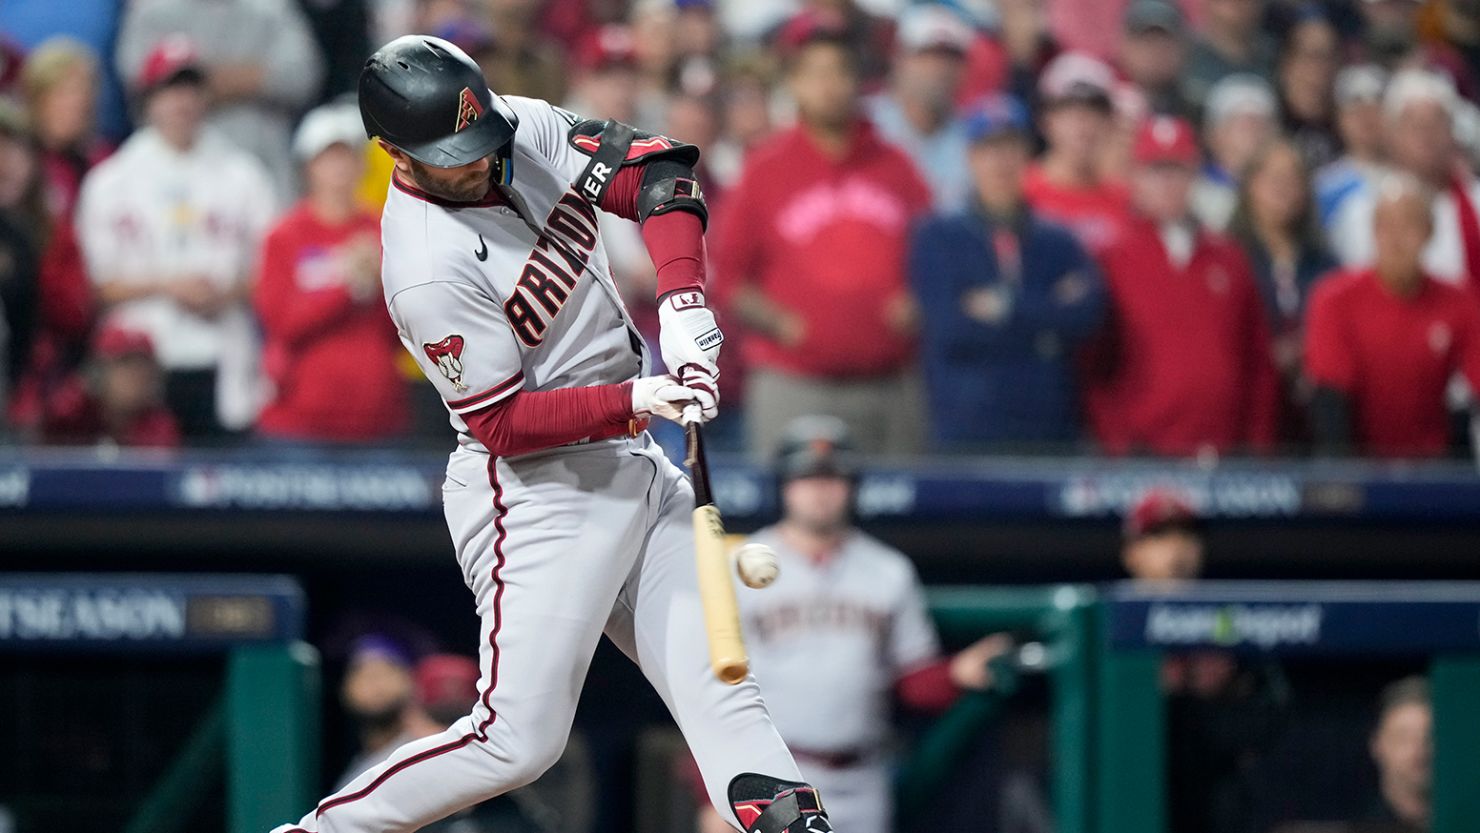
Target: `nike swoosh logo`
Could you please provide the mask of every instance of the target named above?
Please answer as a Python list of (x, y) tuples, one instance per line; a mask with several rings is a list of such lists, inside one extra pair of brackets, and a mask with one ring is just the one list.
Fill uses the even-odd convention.
[(487, 260), (488, 252), (487, 244), (479, 234), (480, 248), (475, 251), (475, 255), (480, 262), (484, 262)]

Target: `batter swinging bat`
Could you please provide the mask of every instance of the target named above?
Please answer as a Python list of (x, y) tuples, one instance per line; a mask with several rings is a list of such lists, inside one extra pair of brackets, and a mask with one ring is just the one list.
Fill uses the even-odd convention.
[(695, 495), (693, 518), (698, 586), (703, 606), (712, 668), (717, 678), (732, 686), (744, 680), (748, 674), (748, 659), (742, 637), (735, 589), (731, 579), (730, 562), (726, 552), (725, 535), (722, 519), (710, 492), (709, 473), (698, 423), (689, 423), (685, 426), (687, 445), (686, 464), (690, 471)]

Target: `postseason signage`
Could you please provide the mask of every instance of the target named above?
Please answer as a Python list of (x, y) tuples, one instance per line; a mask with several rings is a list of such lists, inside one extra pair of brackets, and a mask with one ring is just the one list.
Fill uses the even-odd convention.
[(120, 650), (139, 649), (211, 652), (244, 643), (283, 642), (302, 638), (305, 604), (301, 589), (293, 579), (281, 576), (106, 575), (57, 576), (36, 574), (0, 577), (0, 650), (83, 648)]
[(1175, 651), (1213, 649), (1258, 654), (1395, 656), (1455, 652), (1480, 652), (1480, 583), (1320, 583), (1206, 582), (1158, 592), (1127, 583), (1114, 586), (1103, 597), (1107, 639), (1112, 649)]
[[(881, 460), (860, 476), (856, 505), (859, 516), (872, 523), (926, 523), (1064, 519), (1102, 522), (1118, 518), (1150, 488), (1170, 489), (1184, 496), (1204, 518), (1246, 521), (1299, 519), (1314, 522), (1355, 519), (1380, 522), (1471, 522), (1480, 517), (1480, 479), (1472, 466), (1444, 463), (1402, 465), (1367, 462), (1258, 464), (1227, 462), (1203, 467), (1192, 463), (962, 457), (897, 466)], [(7, 458), (0, 448), (0, 512), (318, 512), (440, 516), (445, 455), (410, 452), (324, 454), (305, 460), (284, 460), (259, 450), (171, 453), (34, 450)], [(729, 520), (752, 521), (776, 516), (774, 475), (739, 458), (716, 455), (712, 471), (714, 496)]]

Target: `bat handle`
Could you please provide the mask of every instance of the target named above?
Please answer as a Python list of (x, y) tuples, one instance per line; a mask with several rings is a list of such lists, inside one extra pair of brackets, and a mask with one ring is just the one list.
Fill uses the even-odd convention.
[(710, 476), (705, 453), (700, 425), (694, 422), (684, 424), (686, 443), (686, 466), (689, 470), (695, 495), (695, 506), (713, 505), (714, 501), (711, 490)]
[(685, 435), (685, 466), (692, 473), (698, 465), (698, 454), (699, 428), (697, 423), (687, 422), (683, 424)]

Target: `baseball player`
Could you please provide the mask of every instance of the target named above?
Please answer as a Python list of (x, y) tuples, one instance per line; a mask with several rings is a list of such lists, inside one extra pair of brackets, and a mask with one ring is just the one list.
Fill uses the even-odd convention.
[[(777, 468), (781, 486), (782, 520), (749, 538), (775, 549), (780, 563), (780, 576), (765, 590), (740, 588), (737, 594), (752, 670), (766, 688), (768, 706), (805, 777), (827, 795), (829, 812), (839, 829), (853, 833), (884, 833), (892, 829), (891, 763), (886, 747), (894, 698), (915, 711), (943, 712), (963, 689), (984, 689), (992, 683), (987, 661), (1012, 647), (1008, 635), (987, 636), (954, 655), (943, 659), (916, 570), (905, 555), (855, 528), (850, 519), (857, 465), (845, 423), (827, 415), (794, 419), (784, 430)], [(706, 809), (700, 819), (702, 833), (723, 829)]]
[[(407, 744), (281, 832), (377, 833), (412, 829), (532, 781), (554, 763), (564, 747), (593, 650), (603, 633), (637, 663), (669, 708), (699, 763), (711, 801), (739, 830), (773, 832), (832, 831), (815, 790), (804, 782), (771, 722), (753, 678), (729, 687), (711, 674), (694, 566), (691, 486), (642, 429), (649, 417), (706, 421), (718, 413), (715, 362), (722, 338), (703, 297), (705, 204), (692, 172), (698, 149), (615, 122), (588, 121), (539, 100), (494, 95), (474, 62), (450, 42), (411, 35), (382, 46), (366, 63), (358, 87), (366, 132), (394, 158), (395, 171), (382, 219), (384, 293), (402, 340), (446, 402), (459, 441), (445, 473), (444, 508), (457, 556), (481, 617), (479, 698), (472, 711), (440, 734)], [(675, 376), (647, 377), (648, 357), (613, 284), (597, 225), (598, 210), (638, 220), (658, 274), (662, 357)]]

